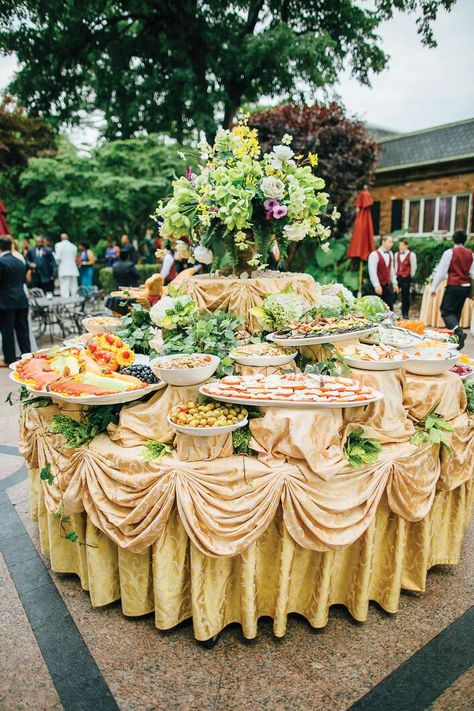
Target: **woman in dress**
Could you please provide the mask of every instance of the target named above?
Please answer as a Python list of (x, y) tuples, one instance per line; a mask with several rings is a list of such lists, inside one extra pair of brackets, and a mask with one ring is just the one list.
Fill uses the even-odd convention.
[(107, 244), (105, 252), (105, 259), (106, 267), (112, 267), (118, 261), (120, 253), (120, 249), (114, 241), (112, 237), (107, 237)]
[(88, 242), (80, 242), (80, 253), (78, 258), (80, 275), (80, 285), (89, 290), (93, 287), (93, 275), (94, 271), (93, 266), (95, 262), (95, 257)]

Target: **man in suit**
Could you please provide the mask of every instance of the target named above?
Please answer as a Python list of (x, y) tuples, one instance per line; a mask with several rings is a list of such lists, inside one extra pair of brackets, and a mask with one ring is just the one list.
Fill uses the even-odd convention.
[(35, 238), (35, 246), (27, 251), (27, 264), (31, 271), (31, 286), (39, 287), (46, 292), (54, 293), (54, 282), (57, 272), (56, 262), (51, 248), (45, 245), (44, 237), (40, 236)]
[(129, 251), (126, 249), (122, 249), (120, 253), (119, 261), (115, 262), (112, 268), (115, 281), (117, 287), (136, 287), (140, 281), (140, 276), (131, 258)]
[(12, 254), (12, 239), (8, 236), (2, 236), (0, 240), (0, 327), (5, 363), (8, 365), (16, 360), (14, 335), (16, 335), (20, 349), (22, 354), (31, 351), (28, 322), (28, 301), (24, 287), (26, 279), (26, 267), (23, 261)]
[(76, 295), (78, 287), (78, 278), (79, 272), (76, 261), (78, 251), (76, 245), (72, 243), (66, 233), (60, 235), (60, 242), (55, 245), (55, 256), (58, 267), (58, 274), (60, 293), (61, 297), (68, 297)]

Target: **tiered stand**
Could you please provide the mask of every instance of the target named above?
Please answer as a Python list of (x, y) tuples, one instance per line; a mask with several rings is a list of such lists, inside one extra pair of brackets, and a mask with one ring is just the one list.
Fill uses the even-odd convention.
[[(195, 396), (199, 387), (181, 388), (169, 386), (146, 402), (123, 407), (119, 423), (78, 450), (65, 449), (63, 436), (51, 433), (50, 424), (54, 413), (80, 414), (81, 406), (62, 404), (40, 408), (24, 407), (21, 418), (21, 450), (30, 470), (31, 509), (39, 525), (42, 551), (50, 557), (52, 570), (77, 574), (96, 607), (121, 599), (123, 614), (136, 617), (154, 611), (157, 628), (166, 630), (191, 617), (197, 640), (210, 640), (231, 622), (240, 622), (245, 638), (256, 637), (259, 616), (273, 617), (275, 636), (285, 635), (288, 613), (298, 612), (317, 628), (325, 626), (331, 604), (344, 604), (356, 620), (366, 620), (369, 601), (374, 600), (390, 613), (397, 610), (401, 589), (424, 591), (427, 572), (434, 564), (457, 564), (473, 501), (474, 436), (461, 379), (452, 373), (431, 377), (409, 375), (402, 370), (371, 372), (353, 370), (353, 377), (384, 392), (384, 400), (364, 408), (324, 410), (266, 409), (263, 417), (251, 421), (253, 457), (233, 455), (231, 435), (194, 438), (178, 433), (173, 454), (147, 464), (143, 463), (144, 441), (171, 442), (175, 436), (166, 419), (172, 405)], [(266, 292), (279, 291), (291, 277), (241, 280), (215, 280), (208, 290), (209, 277), (196, 278), (184, 285), (202, 308), (230, 308), (248, 318), (249, 301), (255, 306)], [(419, 447), (410, 443), (415, 421), (421, 421), (438, 401), (437, 411), (454, 426), (451, 453), (430, 442)], [(342, 453), (347, 434), (359, 426), (383, 444), (379, 462), (361, 469), (351, 467)], [(55, 512), (68, 513), (80, 542), (73, 543), (62, 538)], [(49, 462), (59, 474), (51, 485), (40, 480), (39, 470)], [(296, 274), (292, 279), (296, 291), (311, 296), (312, 282)]]

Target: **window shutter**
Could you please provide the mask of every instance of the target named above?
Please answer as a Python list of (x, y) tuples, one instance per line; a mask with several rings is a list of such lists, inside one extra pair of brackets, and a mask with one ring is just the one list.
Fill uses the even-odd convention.
[(391, 209), (391, 226), (390, 231), (393, 232), (402, 228), (402, 212), (403, 200), (398, 199), (392, 200)]

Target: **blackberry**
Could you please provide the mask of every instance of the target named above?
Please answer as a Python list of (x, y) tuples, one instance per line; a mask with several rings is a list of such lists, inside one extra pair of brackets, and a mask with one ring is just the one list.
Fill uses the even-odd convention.
[(159, 380), (148, 365), (136, 364), (128, 366), (121, 367), (119, 372), (123, 374), (133, 376), (137, 378), (148, 385), (157, 384)]

